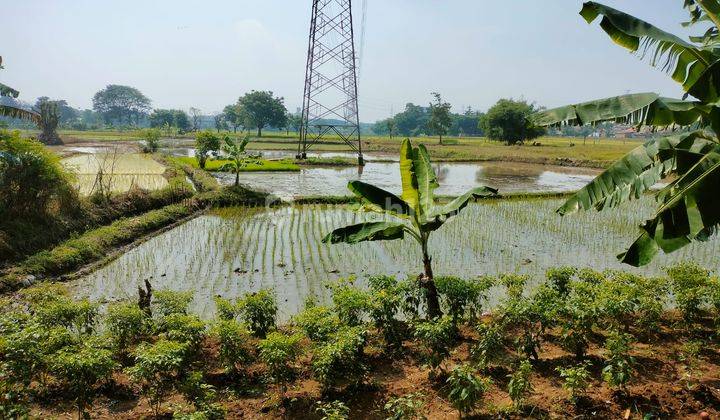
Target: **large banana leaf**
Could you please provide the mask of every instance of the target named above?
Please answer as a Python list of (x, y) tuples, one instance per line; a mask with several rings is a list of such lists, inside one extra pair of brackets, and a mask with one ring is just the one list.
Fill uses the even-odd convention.
[(0, 116), (5, 117), (16, 118), (28, 120), (39, 123), (40, 116), (35, 112), (11, 105), (0, 104)]
[(421, 144), (415, 149), (413, 149), (413, 163), (414, 173), (417, 179), (419, 204), (420, 214), (426, 214), (430, 213), (434, 205), (434, 190), (439, 187), (435, 172), (431, 165), (429, 155), (425, 146)]
[(400, 151), (400, 167), (402, 190), (402, 200), (406, 202), (412, 210), (417, 212), (420, 200), (419, 196), (417, 176), (415, 172), (415, 166), (413, 162), (414, 152), (410, 141), (406, 138), (402, 143)]
[(483, 186), (481, 187), (476, 187), (468, 191), (464, 194), (454, 199), (448, 203), (442, 206), (435, 206), (421, 225), (421, 229), (425, 231), (432, 231), (436, 230), (451, 217), (457, 215), (461, 210), (467, 206), (470, 200), (484, 197), (488, 197), (497, 195), (498, 190), (488, 187)]
[(640, 93), (613, 97), (566, 106), (543, 111), (534, 114), (532, 118), (535, 124), (545, 126), (582, 125), (608, 121), (623, 123), (664, 127), (672, 125), (688, 126), (698, 122), (707, 114), (709, 108), (697, 102), (683, 101), (678, 99), (662, 98), (656, 93)]
[(326, 243), (329, 242), (333, 244), (340, 243), (347, 243), (352, 244), (364, 241), (372, 241), (402, 239), (404, 235), (405, 224), (394, 222), (365, 222), (336, 229), (326, 236), (322, 241)]
[(696, 131), (686, 134), (650, 140), (642, 145), (637, 147), (613, 164), (606, 170), (567, 200), (557, 211), (562, 215), (592, 208), (600, 210), (606, 207), (614, 207), (626, 201), (639, 198), (645, 192), (675, 169), (678, 161), (678, 156), (682, 156), (693, 150), (704, 150), (715, 143), (705, 138), (703, 131)]
[[(685, 91), (689, 92), (703, 74), (718, 58), (710, 49), (704, 49), (689, 43), (642, 20), (607, 6), (594, 2), (585, 2), (580, 13), (587, 22), (591, 23), (599, 16), (603, 16), (600, 26), (610, 37), (616, 43), (643, 57), (649, 57), (651, 65), (658, 67), (670, 74), (673, 79), (682, 85)], [(697, 89), (692, 95), (706, 103), (712, 101), (711, 96), (715, 90), (704, 92)]]
[(370, 184), (360, 181), (349, 181), (348, 188), (355, 196), (359, 198), (364, 205), (366, 209), (377, 212), (389, 212), (395, 215), (407, 216), (411, 215), (413, 211), (406, 202), (395, 195), (385, 190)]

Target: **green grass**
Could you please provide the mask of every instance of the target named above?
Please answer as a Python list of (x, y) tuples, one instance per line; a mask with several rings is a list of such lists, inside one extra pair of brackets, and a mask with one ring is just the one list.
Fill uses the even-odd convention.
[[(257, 172), (261, 171), (276, 172), (290, 172), (299, 171), (301, 167), (290, 160), (270, 160), (260, 159), (258, 163), (252, 163), (242, 168), (241, 172)], [(230, 160), (216, 159), (206, 161), (205, 170), (211, 172), (220, 171), (223, 165), (230, 163)], [(192, 157), (178, 157), (173, 159), (182, 164), (191, 166), (194, 168), (198, 169), (199, 167), (197, 160)]]

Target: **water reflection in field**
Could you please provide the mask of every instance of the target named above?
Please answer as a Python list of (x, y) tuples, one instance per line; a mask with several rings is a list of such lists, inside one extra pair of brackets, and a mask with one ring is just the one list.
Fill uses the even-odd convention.
[(74, 174), (76, 179), (76, 186), (81, 194), (88, 195), (98, 190), (100, 179), (97, 174), (103, 172), (102, 184), (104, 188), (112, 192), (124, 192), (136, 187), (151, 190), (156, 190), (168, 186), (168, 182), (163, 176), (165, 167), (147, 155), (120, 153), (88, 153), (73, 156), (62, 160), (62, 164)]

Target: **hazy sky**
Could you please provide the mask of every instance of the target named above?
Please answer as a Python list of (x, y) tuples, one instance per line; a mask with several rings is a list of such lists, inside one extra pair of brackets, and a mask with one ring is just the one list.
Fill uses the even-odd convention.
[[(135, 86), (148, 96), (156, 108), (200, 108), (206, 113), (215, 113), (250, 89), (271, 90), (284, 97), (291, 112), (301, 105), (311, 0), (23, 0), (3, 3), (0, 7), (0, 51), (5, 63), (0, 80), (21, 91), (21, 99), (32, 102), (38, 95), (67, 100), (74, 107), (90, 108), (92, 95), (109, 83)], [(406, 102), (428, 104), (431, 91), (440, 91), (456, 110), (469, 106), (484, 110), (501, 97), (523, 98), (548, 107), (631, 92), (654, 91), (670, 96), (680, 96), (680, 89), (669, 77), (612, 43), (597, 25), (588, 26), (579, 15), (581, 0), (367, 0), (367, 21), (360, 75), (360, 120), (370, 122), (401, 110)], [(679, 23), (687, 18), (680, 0), (605, 0), (607, 4), (633, 14), (667, 30), (682, 33)], [(361, 0), (355, 0), (357, 38), (359, 38)]]

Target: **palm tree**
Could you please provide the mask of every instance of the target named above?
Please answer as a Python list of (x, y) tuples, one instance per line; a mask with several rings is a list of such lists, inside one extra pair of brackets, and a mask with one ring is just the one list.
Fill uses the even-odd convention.
[[(622, 262), (636, 266), (648, 264), (661, 250), (670, 253), (696, 240), (704, 241), (713, 234), (720, 220), (720, 195), (717, 188), (720, 183), (720, 48), (718, 25), (720, 21), (720, 0), (684, 0), (691, 19), (685, 26), (709, 22), (711, 26), (703, 35), (684, 40), (635, 17), (596, 2), (585, 2), (580, 14), (589, 24), (602, 15), (601, 27), (613, 40), (668, 73), (687, 92), (683, 99), (663, 98), (653, 93), (633, 94), (577, 104), (540, 112), (533, 117), (536, 123), (547, 126), (580, 125), (611, 121), (663, 128), (688, 127), (681, 134), (651, 140), (631, 151), (570, 198), (557, 211), (562, 215), (589, 209), (603, 210), (640, 197), (662, 179), (670, 182), (656, 193), (658, 208), (653, 217), (641, 225), (639, 236), (627, 251), (617, 256)], [(690, 95), (696, 100), (684, 100)]]
[(400, 168), (402, 184), (402, 197), (397, 196), (376, 186), (359, 181), (350, 181), (347, 188), (363, 202), (363, 210), (381, 214), (395, 220), (385, 221), (365, 222), (336, 229), (324, 238), (323, 242), (352, 244), (365, 241), (393, 240), (404, 238), (406, 234), (417, 241), (421, 248), (423, 258), (424, 272), (418, 279), (421, 287), (425, 290), (429, 317), (433, 318), (441, 316), (441, 312), (428, 247), (429, 238), (432, 232), (438, 229), (451, 217), (457, 214), (473, 199), (496, 195), (498, 190), (486, 187), (477, 187), (444, 205), (435, 204), (434, 190), (439, 186), (425, 146), (421, 144), (417, 148), (413, 148), (408, 138), (402, 142), (400, 154)]
[[(22, 108), (13, 100), (19, 96), (19, 91), (1, 83), (0, 84), (0, 116), (14, 118), (19, 118), (29, 120), (39, 124), (39, 114), (33, 111)], [(2, 64), (2, 58), (0, 55), (0, 69), (3, 69)], [(11, 98), (8, 100), (3, 101), (1, 98)]]

